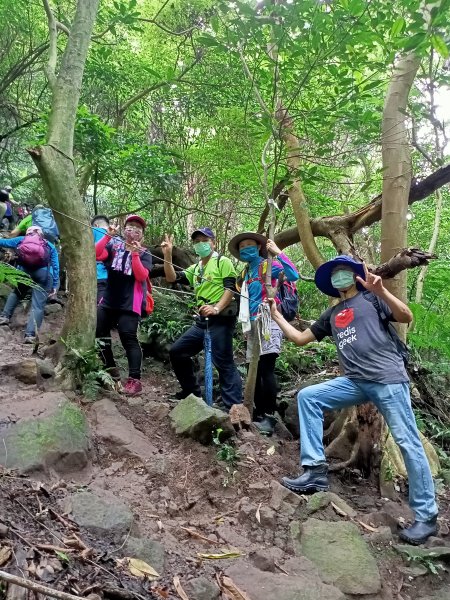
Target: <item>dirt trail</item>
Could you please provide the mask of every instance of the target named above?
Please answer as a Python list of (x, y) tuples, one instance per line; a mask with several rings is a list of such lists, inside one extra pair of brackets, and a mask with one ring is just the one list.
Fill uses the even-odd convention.
[[(211, 600), (218, 597), (216, 574), (227, 570), (245, 583), (245, 575), (260, 578), (269, 600), (276, 596), (270, 585), (278, 586), (277, 600), (301, 600), (309, 596), (288, 594), (289, 588), (311, 583), (320, 599), (357, 597), (343, 594), (336, 587), (326, 586), (313, 563), (298, 555), (292, 531), (292, 523), (304, 523), (309, 517), (334, 523), (353, 521), (358, 527), (378, 565), (383, 589), (371, 598), (407, 600), (448, 598), (444, 592), (450, 582), (448, 571), (419, 576), (406, 570), (404, 561), (392, 548), (399, 540), (388, 530), (400, 518), (411, 518), (406, 503), (382, 500), (374, 487), (353, 470), (333, 477), (331, 490), (347, 503), (343, 509), (329, 504), (313, 511), (306, 497), (284, 496), (278, 482), (282, 475), (297, 473), (298, 467), (298, 442), (264, 438), (252, 432), (241, 432), (235, 442), (239, 457), (235, 466), (227, 473), (225, 463), (217, 461), (217, 447), (204, 447), (193, 441), (176, 436), (171, 428), (168, 414), (174, 404), (169, 395), (178, 389), (171, 373), (161, 364), (146, 360), (144, 375), (144, 392), (140, 398), (127, 399), (116, 395), (91, 404), (69, 392), (66, 397), (80, 406), (90, 425), (91, 445), (87, 467), (65, 477), (39, 474), (42, 484), (3, 469), (0, 484), (0, 521), (10, 529), (6, 532), (0, 527), (0, 546), (10, 547), (13, 552), (3, 569), (18, 572), (69, 592), (85, 596), (92, 593), (105, 597), (131, 599), (138, 594), (152, 598), (178, 598), (172, 580), (178, 575), (191, 600)], [(70, 504), (87, 492), (107, 502), (118, 502), (131, 510), (132, 515), (123, 530), (97, 532), (89, 525), (74, 525)], [(43, 391), (3, 374), (1, 388), (0, 427), (9, 427), (7, 412), (21, 414), (20, 406), (38, 406), (46, 397)], [(164, 566), (161, 577), (153, 583), (131, 576), (117, 561), (120, 557), (131, 556), (138, 539), (148, 541), (152, 559)], [(0, 366), (30, 358), (33, 348), (21, 344), (21, 326), (25, 316), (19, 313), (13, 329), (0, 331)], [(449, 507), (447, 494), (441, 496), (441, 538), (431, 543), (447, 546)], [(46, 317), (43, 337), (57, 331), (61, 315), (57, 313)], [(219, 554), (234, 552), (234, 558), (216, 559), (200, 558), (199, 554)], [(83, 546), (73, 547), (74, 534), (93, 552), (82, 553)], [(198, 591), (199, 581), (214, 586), (204, 596)], [(64, 552), (39, 548), (43, 544), (67, 548)], [(347, 507), (356, 511), (352, 518)], [(259, 598), (248, 593), (250, 600)], [(443, 596), (432, 595), (443, 590)]]

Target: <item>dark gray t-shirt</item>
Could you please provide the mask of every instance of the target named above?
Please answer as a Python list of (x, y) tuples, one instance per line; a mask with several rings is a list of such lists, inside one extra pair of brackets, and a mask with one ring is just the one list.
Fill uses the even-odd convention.
[[(363, 292), (325, 311), (311, 327), (312, 332), (319, 342), (326, 336), (332, 336), (337, 347), (339, 358), (344, 371), (344, 375), (350, 378), (368, 380), (386, 384), (407, 382), (409, 380), (403, 360), (396, 347), (395, 343), (383, 324), (376, 309), (368, 298), (364, 297)], [(394, 320), (391, 309), (382, 300), (378, 299), (379, 304), (389, 320)]]

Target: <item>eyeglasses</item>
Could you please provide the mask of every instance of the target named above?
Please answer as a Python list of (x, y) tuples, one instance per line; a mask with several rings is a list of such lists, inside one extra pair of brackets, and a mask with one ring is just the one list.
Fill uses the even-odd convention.
[(127, 225), (125, 228), (125, 231), (137, 231), (141, 232), (142, 230), (143, 229), (137, 226), (131, 226)]

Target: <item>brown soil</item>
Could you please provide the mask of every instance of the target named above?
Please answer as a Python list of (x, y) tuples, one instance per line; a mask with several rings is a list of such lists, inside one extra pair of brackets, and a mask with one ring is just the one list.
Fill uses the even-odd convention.
[[(92, 466), (73, 481), (46, 482), (41, 486), (30, 480), (5, 471), (0, 476), (0, 521), (10, 527), (5, 539), (0, 540), (0, 546), (10, 545), (14, 553), (2, 568), (32, 578), (29, 566), (41, 564), (44, 557), (55, 558), (55, 552), (36, 549), (37, 544), (51, 544), (64, 547), (64, 540), (76, 533), (92, 551), (87, 561), (78, 551), (71, 553), (69, 563), (56, 555), (63, 569), (49, 577), (49, 585), (82, 596), (94, 593), (112, 597), (133, 598), (133, 593), (152, 598), (177, 598), (172, 579), (177, 574), (183, 583), (194, 577), (205, 576), (209, 579), (238, 559), (208, 560), (199, 558), (197, 553), (219, 553), (225, 550), (237, 550), (247, 557), (260, 550), (272, 551), (281, 572), (283, 563), (294, 553), (289, 531), (292, 518), (281, 513), (272, 514), (268, 509), (271, 495), (270, 483), (284, 475), (298, 473), (298, 442), (264, 438), (252, 432), (240, 432), (235, 444), (240, 456), (229, 474), (226, 470), (227, 465), (216, 458), (217, 447), (204, 447), (190, 440), (178, 438), (172, 431), (167, 417), (159, 420), (149, 415), (143, 406), (150, 401), (173, 404), (169, 395), (179, 388), (168, 368), (158, 363), (146, 361), (142, 400), (115, 399), (116, 406), (157, 449), (162, 460), (155, 469), (134, 458), (112, 457), (95, 439)], [(98, 539), (55, 516), (69, 517), (63, 514), (65, 496), (85, 486), (96, 493), (106, 489), (127, 504), (135, 515), (141, 535), (160, 541), (166, 549), (166, 568), (162, 577), (152, 584), (131, 576), (116, 560), (123, 555), (121, 545), (106, 539)], [(448, 572), (411, 579), (397, 570), (405, 564), (391, 546), (398, 541), (370, 544), (380, 568), (384, 589), (380, 599), (415, 600), (426, 597), (434, 589), (444, 589), (450, 582)], [(386, 509), (408, 517), (405, 499), (389, 503), (379, 497), (377, 489), (352, 470), (333, 476), (331, 488), (358, 511), (358, 521), (363, 514)], [(20, 344), (20, 330), (15, 328), (10, 336), (4, 336), (0, 353), (0, 366), (30, 355), (32, 348)], [(2, 388), (7, 398), (16, 393), (19, 398), (30, 393), (30, 387), (5, 378)], [(450, 519), (448, 492), (440, 496), (442, 533), (448, 535)], [(46, 318), (44, 336), (58, 328), (59, 314)], [(347, 519), (330, 508), (313, 516), (329, 520)], [(88, 414), (91, 406), (78, 396), (76, 400)], [(371, 533), (361, 527), (361, 532), (369, 541)], [(306, 503), (306, 496), (302, 501), (300, 512)], [(210, 541), (194, 537), (197, 533)], [(448, 539), (443, 534), (442, 545)]]

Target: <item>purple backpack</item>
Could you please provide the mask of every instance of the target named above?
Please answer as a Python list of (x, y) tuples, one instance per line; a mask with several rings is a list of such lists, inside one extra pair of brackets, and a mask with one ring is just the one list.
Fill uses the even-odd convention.
[(19, 260), (19, 264), (30, 269), (36, 269), (48, 266), (50, 259), (50, 251), (46, 240), (37, 234), (30, 234), (25, 236), (24, 240), (18, 245), (16, 250)]

